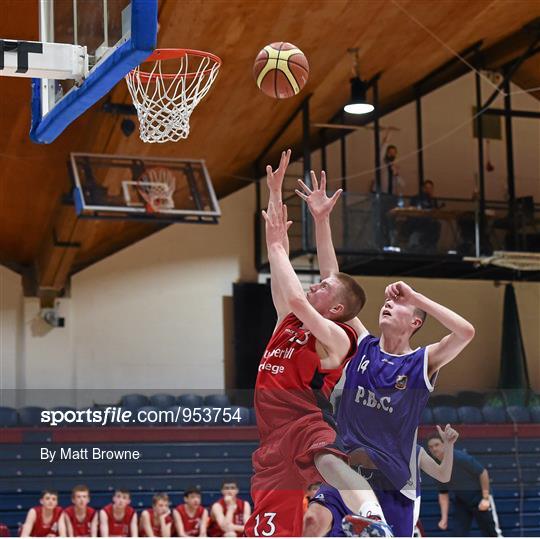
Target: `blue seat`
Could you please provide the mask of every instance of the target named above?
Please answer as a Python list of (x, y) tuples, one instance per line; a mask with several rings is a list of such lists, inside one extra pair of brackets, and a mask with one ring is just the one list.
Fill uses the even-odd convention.
[(10, 427), (18, 425), (18, 417), (17, 412), (14, 408), (1, 406), (0, 409), (0, 427)]
[(425, 408), (422, 412), (421, 420), (421, 424), (426, 425), (433, 425), (434, 423), (433, 413), (431, 409), (429, 408)]
[(496, 424), (501, 423), (506, 423), (507, 419), (506, 411), (504, 407), (486, 405), (482, 408), (482, 412), (485, 422), (490, 423)]
[(457, 399), (459, 403), (459, 406), (469, 406), (481, 408), (484, 404), (485, 398), (484, 394), (474, 391), (465, 390), (457, 393)]
[(517, 423), (529, 423), (531, 420), (529, 409), (523, 406), (513, 405), (507, 407), (507, 414), (510, 422)]
[(251, 408), (250, 411), (250, 421), (252, 425), (256, 425), (257, 423), (256, 413), (255, 408)]
[(191, 408), (199, 407), (203, 407), (204, 402), (203, 398), (199, 395), (191, 394), (185, 394), (178, 397), (176, 402), (179, 406)]
[(429, 398), (428, 405), (432, 408), (445, 406), (443, 407), (456, 407), (460, 405), (460, 404), (456, 396), (443, 394), (437, 394), (439, 395), (434, 395)]
[(18, 410), (19, 420), (20, 425), (25, 426), (37, 426), (41, 425), (41, 414), (45, 409), (41, 407), (31, 406), (26, 406)]
[(457, 409), (458, 416), (461, 423), (474, 424), (482, 424), (484, 421), (481, 410), (474, 406), (462, 406)]
[(139, 394), (128, 394), (121, 397), (120, 406), (130, 409), (137, 409), (149, 405), (149, 399), (145, 395)]
[(173, 395), (167, 394), (155, 394), (150, 397), (150, 405), (162, 409), (168, 409), (176, 404), (176, 399)]
[(228, 396), (224, 394), (215, 394), (213, 395), (209, 395), (204, 398), (204, 405), (212, 407), (218, 407), (222, 408), (231, 406), (231, 404)]
[(457, 412), (455, 408), (448, 406), (438, 406), (432, 409), (433, 413), (433, 418), (435, 423), (444, 425), (448, 423), (452, 424), (458, 423), (459, 421)]
[(536, 405), (529, 408), (531, 419), (532, 422), (536, 423), (540, 423), (540, 405)]
[[(244, 426), (250, 424), (250, 409), (245, 407), (237, 406), (232, 406), (231, 414), (232, 414), (234, 418), (231, 425), (238, 426)], [(239, 421), (238, 419), (239, 416)]]

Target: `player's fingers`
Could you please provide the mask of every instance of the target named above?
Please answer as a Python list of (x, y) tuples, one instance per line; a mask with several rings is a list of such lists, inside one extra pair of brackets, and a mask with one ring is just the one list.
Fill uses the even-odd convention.
[(289, 230), (290, 227), (293, 223), (293, 221), (287, 221), (286, 224), (286, 230)]
[(320, 189), (325, 192), (326, 192), (326, 174), (324, 170), (322, 171), (321, 172), (321, 180)]
[(338, 189), (331, 198), (332, 206), (335, 205), (335, 204), (342, 193), (343, 191), (343, 189)]
[(444, 433), (440, 426), (438, 425), (436, 425), (437, 430), (440, 436), (443, 436), (444, 434)]
[(312, 191), (301, 179), (298, 179), (297, 181), (303, 189), (306, 194), (309, 195), (313, 192)]
[(284, 168), (287, 168), (290, 160), (291, 154), (291, 149), (289, 149), (285, 152), (284, 163)]
[(284, 203), (283, 205), (282, 212), (282, 218), (284, 223), (287, 223), (287, 207)]
[(315, 173), (312, 169), (310, 172), (313, 188), (313, 190), (318, 190), (319, 188), (317, 178)]
[(301, 192), (300, 190), (296, 189), (295, 188), (295, 193), (301, 198), (305, 201), (309, 200), (308, 199), (308, 196)]
[(269, 217), (265, 210), (262, 210), (262, 215), (264, 219), (268, 224), (269, 221)]

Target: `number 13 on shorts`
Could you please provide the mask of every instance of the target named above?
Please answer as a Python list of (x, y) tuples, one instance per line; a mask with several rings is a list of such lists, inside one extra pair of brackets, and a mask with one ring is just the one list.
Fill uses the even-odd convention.
[(265, 512), (262, 517), (258, 513), (255, 517), (255, 521), (254, 534), (257, 537), (261, 536), (265, 537), (269, 537), (274, 535), (276, 530), (275, 524), (273, 522), (275, 517), (277, 513), (273, 512)]

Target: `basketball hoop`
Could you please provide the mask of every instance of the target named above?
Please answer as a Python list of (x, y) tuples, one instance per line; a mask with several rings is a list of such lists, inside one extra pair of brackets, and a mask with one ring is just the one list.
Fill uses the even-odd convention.
[[(172, 142), (187, 138), (189, 134), (189, 119), (194, 109), (207, 93), (218, 74), (222, 59), (210, 53), (187, 49), (156, 49), (144, 63), (153, 63), (153, 67), (148, 71), (143, 71), (139, 65), (125, 77), (137, 113), (140, 125), (140, 138), (145, 142), (155, 143)], [(163, 72), (162, 62), (168, 60), (178, 60), (180, 65), (171, 70), (175, 72)]]
[(540, 254), (532, 252), (495, 251), (492, 256), (482, 257), (464, 257), (463, 260), (473, 262), (481, 266), (484, 266), (489, 264), (518, 271), (540, 271)]
[(145, 171), (140, 177), (140, 179), (136, 182), (137, 190), (145, 202), (146, 211), (149, 213), (156, 213), (164, 209), (172, 209), (175, 207), (173, 197), (176, 187), (175, 177), (170, 170), (162, 167), (156, 167)]

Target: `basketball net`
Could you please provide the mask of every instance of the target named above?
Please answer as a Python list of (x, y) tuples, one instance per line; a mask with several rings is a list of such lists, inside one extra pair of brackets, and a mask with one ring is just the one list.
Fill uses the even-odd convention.
[(175, 177), (171, 171), (165, 168), (157, 167), (145, 171), (137, 181), (137, 190), (145, 202), (145, 208), (148, 213), (155, 213), (165, 209), (172, 209), (175, 207), (173, 197), (176, 187)]
[[(194, 109), (207, 93), (218, 74), (221, 60), (212, 54), (198, 51), (171, 49), (157, 49), (145, 63), (153, 63), (152, 71), (143, 71), (140, 66), (131, 71), (125, 78), (137, 113), (140, 125), (140, 138), (145, 142), (155, 143), (174, 142), (188, 137), (190, 128), (189, 119)], [(162, 64), (163, 60), (179, 60), (180, 65), (176, 73), (165, 73)]]

